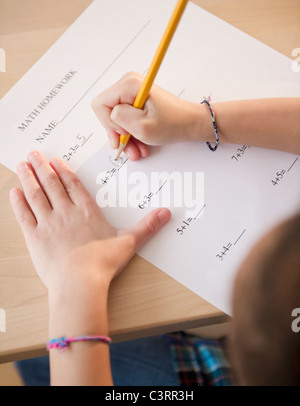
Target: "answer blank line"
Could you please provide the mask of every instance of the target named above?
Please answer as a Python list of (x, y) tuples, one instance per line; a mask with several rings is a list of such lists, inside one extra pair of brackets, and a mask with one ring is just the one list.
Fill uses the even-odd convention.
[(243, 230), (243, 231), (234, 243), (235, 246), (237, 243), (243, 235), (245, 233), (246, 229)]
[(300, 157), (297, 157), (287, 171), (288, 173), (297, 161), (299, 158)]
[(186, 89), (183, 89), (178, 95), (177, 97), (180, 98), (182, 94), (183, 94)]
[(194, 218), (194, 221), (204, 209), (206, 207), (206, 203), (197, 214)]
[(168, 181), (167, 179), (159, 188), (155, 194), (159, 193), (162, 188)]
[(129, 47), (138, 37), (150, 23), (149, 19), (146, 23), (138, 32), (128, 43), (123, 49), (115, 58), (110, 64), (98, 77), (93, 83), (86, 91), (81, 97), (66, 114), (61, 120), (61, 122), (63, 121), (80, 102), (95, 85), (102, 77), (111, 67), (122, 55)]
[(93, 131), (88, 137), (88, 138), (84, 140), (84, 142), (80, 145), (82, 146), (92, 137), (93, 133)]

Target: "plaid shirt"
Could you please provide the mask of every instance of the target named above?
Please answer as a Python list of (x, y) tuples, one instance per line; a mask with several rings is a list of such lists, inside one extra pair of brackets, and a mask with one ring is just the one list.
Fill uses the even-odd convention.
[(180, 384), (183, 386), (222, 386), (235, 385), (231, 374), (230, 367), (225, 355), (223, 340), (205, 339), (182, 332), (178, 332), (165, 335), (168, 342), (175, 371), (179, 374)]

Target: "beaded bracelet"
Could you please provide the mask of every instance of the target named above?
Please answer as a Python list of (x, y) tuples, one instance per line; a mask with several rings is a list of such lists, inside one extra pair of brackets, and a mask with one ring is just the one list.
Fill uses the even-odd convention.
[(212, 146), (208, 141), (207, 144), (208, 146), (211, 151), (216, 151), (216, 150), (218, 147), (219, 141), (219, 137), (216, 123), (215, 116), (214, 112), (210, 104), (211, 99), (209, 96), (208, 98), (204, 98), (201, 104), (206, 104), (208, 107), (210, 111), (212, 118), (212, 119), (214, 130), (216, 141), (215, 146)]
[(73, 342), (88, 341), (99, 341), (110, 344), (111, 340), (110, 337), (104, 336), (80, 336), (76, 337), (61, 337), (52, 339), (47, 342), (47, 346), (46, 347), (48, 351), (53, 348), (57, 349), (61, 349), (63, 351), (67, 348), (69, 344)]

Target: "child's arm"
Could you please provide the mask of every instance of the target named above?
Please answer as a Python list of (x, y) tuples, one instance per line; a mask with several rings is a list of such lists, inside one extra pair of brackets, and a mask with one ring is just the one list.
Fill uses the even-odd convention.
[[(77, 280), (71, 278), (63, 284), (49, 289), (49, 339), (65, 336), (74, 337), (82, 335), (99, 335), (108, 336), (107, 300), (109, 285), (105, 280), (101, 281), (100, 269), (105, 273), (105, 264), (96, 265), (90, 261), (91, 256), (95, 254), (96, 246), (92, 247), (88, 245), (78, 253), (79, 261), (70, 261), (70, 272), (65, 268), (62, 272), (69, 273), (73, 272), (78, 275)], [(68, 348), (62, 352), (58, 349), (50, 349), (50, 371), (51, 385), (56, 386), (80, 386), (109, 385), (113, 384), (111, 373), (108, 343), (100, 342), (78, 342), (70, 344)], [(87, 271), (91, 275), (95, 275), (83, 282), (81, 274)], [(98, 251), (108, 248), (99, 241)]]
[[(92, 105), (97, 116), (107, 130), (108, 135), (112, 148), (118, 148), (119, 133), (128, 132), (133, 135), (125, 150), (130, 159), (134, 160), (140, 157), (146, 157), (148, 153), (147, 145), (161, 145), (176, 142), (197, 141), (202, 142), (207, 141), (214, 142), (215, 138), (211, 116), (207, 106), (203, 104), (184, 101), (156, 86), (153, 86), (143, 109), (139, 110), (132, 107), (133, 102), (142, 82), (142, 77), (135, 73), (128, 73), (121, 80), (94, 99)], [(264, 99), (211, 103), (216, 117), (220, 142), (237, 144), (250, 145), (290, 152), (300, 154), (300, 98), (283, 98), (273, 99)]]
[[(300, 98), (273, 98), (268, 99), (264, 99), (236, 101), (212, 104), (216, 117), (220, 138), (220, 142), (249, 145), (285, 151), (297, 154), (300, 154)], [(212, 141), (214, 137), (210, 133), (210, 138)]]
[[(13, 189), (10, 194), (11, 203), (18, 221), (22, 229), (36, 271), (48, 290), (49, 306), (49, 339), (89, 335), (108, 335), (107, 306), (107, 297), (111, 281), (123, 268), (137, 250), (153, 236), (171, 217), (168, 209), (156, 209), (131, 228), (120, 232), (108, 223), (96, 203), (84, 188), (77, 176), (60, 160), (53, 160), (51, 166), (40, 153), (35, 152), (28, 155), (28, 162), (21, 163), (17, 169), (23, 190)], [(112, 383), (109, 359), (109, 350), (107, 344), (99, 342), (77, 342), (71, 344), (63, 353), (55, 349), (50, 349), (50, 366), (51, 384), (56, 385), (107, 385)]]

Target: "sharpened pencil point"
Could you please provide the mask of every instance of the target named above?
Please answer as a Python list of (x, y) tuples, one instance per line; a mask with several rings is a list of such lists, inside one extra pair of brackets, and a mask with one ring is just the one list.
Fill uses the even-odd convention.
[(124, 149), (126, 145), (125, 145), (121, 143), (120, 143), (115, 156), (115, 161), (117, 161), (120, 155)]

